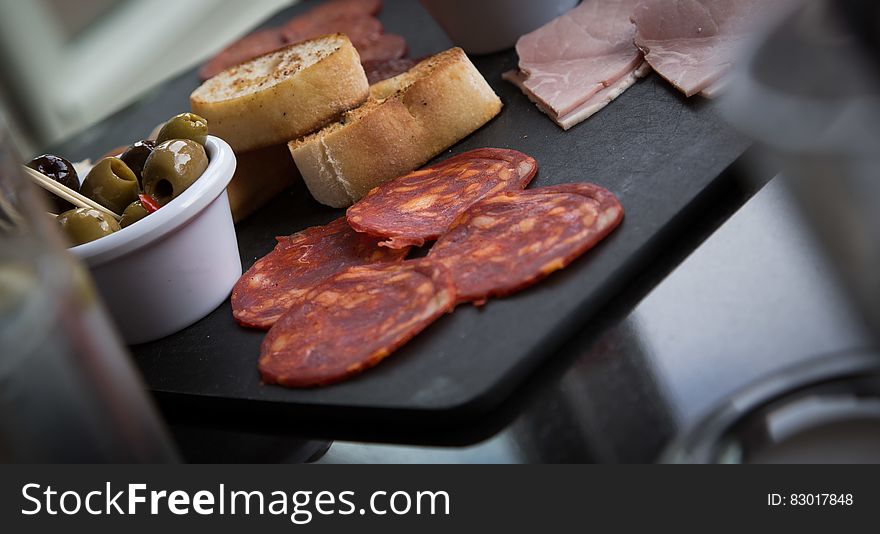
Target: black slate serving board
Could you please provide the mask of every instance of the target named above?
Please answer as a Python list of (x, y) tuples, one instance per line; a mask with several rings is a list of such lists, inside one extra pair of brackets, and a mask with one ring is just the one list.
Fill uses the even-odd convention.
[[(150, 388), (170, 415), (197, 420), (236, 424), (263, 423), (307, 434), (312, 423), (333, 437), (350, 436), (353, 428), (369, 428), (370, 437), (379, 440), (385, 431), (399, 437), (402, 424), (420, 428), (445, 428), (456, 421), (472, 420), (496, 406), (580, 326), (602, 310), (602, 305), (637, 273), (670, 236), (669, 228), (748, 147), (748, 142), (725, 126), (712, 103), (699, 98), (685, 99), (654, 74), (640, 81), (604, 110), (564, 133), (510, 84), (501, 80), (501, 73), (516, 66), (514, 50), (472, 59), (504, 102), (503, 112), (487, 125), (439, 157), (479, 147), (511, 147), (535, 156), (540, 167), (532, 187), (576, 181), (593, 181), (617, 194), (625, 210), (625, 221), (608, 239), (564, 270), (520, 294), (489, 302), (484, 308), (463, 305), (434, 324), (378, 366), (350, 381), (320, 389), (294, 390), (260, 384), (256, 364), (263, 333), (240, 328), (233, 322), (228, 301), (201, 321), (169, 338), (131, 348)], [(138, 103), (54, 149), (72, 158), (88, 157), (145, 135), (160, 119), (188, 109), (188, 95), (198, 84), (194, 70), (163, 84)], [(316, 204), (301, 183), (275, 200), (236, 228), (244, 269), (274, 247), (274, 237), (333, 220), (344, 212)], [(451, 42), (415, 0), (388, 0), (380, 17), (387, 31), (406, 36), (413, 58), (450, 48)], [(307, 1), (278, 13), (265, 25), (277, 25), (316, 4)]]

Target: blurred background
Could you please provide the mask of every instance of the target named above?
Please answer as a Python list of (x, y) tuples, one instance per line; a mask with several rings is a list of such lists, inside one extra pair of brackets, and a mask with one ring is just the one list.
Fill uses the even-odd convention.
[[(19, 144), (19, 152), (26, 155), (66, 137), (116, 111), (173, 75), (202, 61), (285, 5), (294, 4), (297, 0), (188, 0), (182, 3), (157, 0), (0, 0), (0, 114), (6, 109), (6, 120)], [(157, 117), (157, 123), (166, 117)]]

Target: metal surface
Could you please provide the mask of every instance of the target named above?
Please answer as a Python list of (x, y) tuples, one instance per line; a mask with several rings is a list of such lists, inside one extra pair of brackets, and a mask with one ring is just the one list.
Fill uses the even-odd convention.
[(765, 378), (737, 393), (692, 429), (673, 441), (662, 457), (663, 461), (675, 463), (877, 463), (880, 459), (880, 359), (876, 352), (858, 351), (838, 352), (799, 362)]
[[(439, 435), (451, 424), (476, 418), (494, 408), (576, 330), (602, 309), (602, 305), (663, 249), (721, 175), (744, 151), (749, 143), (723, 125), (712, 103), (699, 99), (686, 100), (654, 75), (640, 82), (596, 116), (567, 132), (562, 132), (511, 85), (500, 80), (500, 73), (516, 65), (515, 53), (511, 51), (474, 60), (506, 105), (501, 115), (443, 156), (482, 146), (512, 147), (536, 156), (541, 167), (532, 187), (571, 181), (593, 181), (617, 193), (627, 214), (620, 228), (592, 252), (538, 286), (510, 298), (492, 301), (482, 309), (464, 305), (432, 326), (376, 368), (349, 382), (316, 390), (290, 390), (260, 385), (255, 363), (263, 333), (238, 328), (232, 320), (228, 302), (200, 322), (173, 337), (132, 348), (149, 385), (169, 414), (214, 423), (278, 426), (278, 421), (296, 419), (295, 431), (306, 433), (316, 424), (335, 435), (367, 433), (373, 438), (410, 429), (434, 428)], [(158, 119), (188, 108), (186, 97), (197, 84), (192, 71), (168, 83), (140, 104), (113, 117), (56, 150), (73, 158), (91, 155), (146, 134)], [(288, 234), (310, 225), (328, 222), (343, 212), (316, 205), (301, 184), (237, 227), (244, 267), (273, 248), (274, 236)], [(401, 33), (410, 42), (414, 56), (442, 50), (451, 44), (416, 2), (387, 2), (381, 18), (389, 32)], [(298, 5), (268, 21), (274, 25), (309, 6)]]

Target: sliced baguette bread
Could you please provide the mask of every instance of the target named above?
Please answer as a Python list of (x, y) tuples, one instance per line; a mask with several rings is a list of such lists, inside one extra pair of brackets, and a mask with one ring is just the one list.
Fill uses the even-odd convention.
[(237, 152), (281, 144), (309, 133), (338, 118), (341, 113), (363, 103), (369, 96), (369, 86), (357, 52), (345, 34), (332, 34), (291, 45), (227, 69), (206, 81), (190, 95), (190, 101), (193, 112), (208, 120), (210, 133), (224, 139)]
[(501, 101), (460, 48), (454, 48), (421, 61), (409, 71), (373, 86), (371, 98), (362, 106), (346, 112), (341, 119), (312, 134), (290, 142), (289, 149), (311, 193), (318, 202), (334, 207), (346, 207), (357, 201), (375, 186), (417, 168), (497, 115), (502, 107)]

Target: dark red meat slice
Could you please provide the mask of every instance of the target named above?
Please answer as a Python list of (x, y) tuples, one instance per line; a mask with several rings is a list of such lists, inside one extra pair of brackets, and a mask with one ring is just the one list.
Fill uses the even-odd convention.
[(262, 343), (259, 368), (263, 381), (290, 387), (306, 387), (327, 384), (345, 379), (377, 364), (443, 314), (452, 310), (456, 301), (454, 288), (450, 274), (442, 265), (422, 260), (413, 260), (400, 263), (352, 267), (331, 277), (308, 293), (302, 305), (291, 309), (276, 322)]
[(507, 191), (481, 200), (460, 216), (432, 248), (426, 258), (442, 263), (452, 272), (459, 301), (473, 301), (480, 304), (491, 296), (504, 296), (528, 287), (551, 273), (564, 267), (591, 248), (613, 230), (622, 220), (623, 210), (615, 196), (607, 190), (593, 184), (580, 183), (553, 186), (521, 191)]
[(398, 75), (409, 70), (417, 64), (418, 60), (407, 58), (399, 58), (387, 60), (369, 60), (361, 62), (370, 85), (378, 82)]
[(385, 239), (380, 245), (393, 248), (422, 245), (427, 241), (435, 239), (446, 232), (456, 217), (482, 198), (502, 191), (523, 189), (535, 174), (538, 165), (533, 158), (515, 150), (490, 148), (484, 148), (463, 153), (431, 166), (415, 171), (374, 188), (362, 199), (347, 210), (346, 218), (354, 230)]
[(362, 62), (366, 61), (381, 60), (388, 60), (400, 58), (406, 55), (408, 49), (407, 44), (404, 38), (395, 34), (383, 34), (375, 40), (356, 47), (359, 53)]
[(260, 55), (273, 51), (286, 45), (280, 29), (276, 28), (270, 28), (254, 32), (245, 36), (231, 44), (212, 58), (201, 67), (198, 73), (200, 79), (205, 80), (214, 76), (227, 68), (237, 65)]
[(331, 275), (351, 266), (385, 262), (400, 262), (406, 255), (408, 250), (393, 250), (377, 246), (377, 240), (354, 231), (349, 227), (344, 218), (340, 218), (326, 225), (308, 228), (290, 236), (277, 238), (278, 243), (273, 251), (259, 260), (242, 276), (233, 289), (231, 300), (234, 318), (240, 325), (267, 330), (290, 307), (299, 303), (299, 299), (310, 289)]
[(382, 0), (330, 0), (317, 6), (304, 14), (293, 18), (281, 28), (272, 28), (256, 31), (238, 40), (214, 56), (200, 68), (198, 75), (201, 80), (205, 80), (232, 66), (239, 64), (292, 43), (332, 33), (345, 33), (356, 47), (370, 47), (371, 43), (382, 42), (382, 25), (374, 16), (382, 9)]
[(380, 39), (383, 29), (381, 22), (374, 17), (361, 15), (342, 15), (338, 17), (319, 22), (306, 18), (293, 18), (282, 29), (282, 34), (287, 43), (294, 43), (328, 34), (337, 33), (345, 34), (356, 48), (368, 46)]
[(308, 38), (301, 35), (307, 34), (314, 36), (341, 31), (333, 28), (339, 19), (369, 19), (377, 23), (379, 22), (374, 17), (381, 9), (382, 5), (380, 1), (338, 0), (333, 0), (323, 3), (303, 14), (292, 18), (283, 26), (284, 34), (291, 42)]
[[(205, 80), (228, 68), (290, 44), (332, 33), (342, 33), (346, 35), (358, 51), (363, 61), (387, 61), (401, 58), (407, 53), (407, 44), (403, 37), (391, 34), (385, 35), (380, 21), (372, 16), (381, 10), (381, 0), (333, 0), (322, 4), (304, 14), (290, 19), (283, 27), (259, 30), (236, 41), (205, 63), (199, 71), (200, 79)], [(408, 68), (386, 76), (386, 78), (404, 71)], [(389, 71), (394, 67), (388, 66)]]

